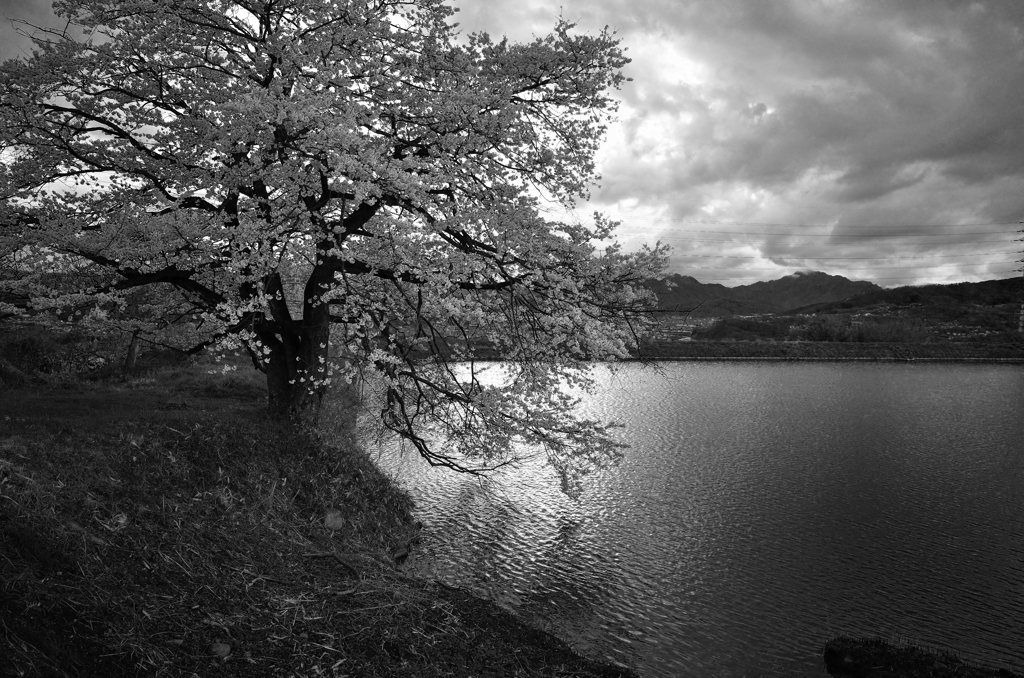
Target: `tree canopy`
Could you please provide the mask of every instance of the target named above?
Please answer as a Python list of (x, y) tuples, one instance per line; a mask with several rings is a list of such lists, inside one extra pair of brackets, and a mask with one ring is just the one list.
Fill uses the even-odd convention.
[[(315, 407), (331, 382), (363, 374), (381, 387), (380, 419), (434, 463), (470, 470), (497, 466), (515, 457), (517, 445), (541, 446), (566, 478), (614, 453), (601, 425), (575, 419), (568, 387), (584, 383), (587, 362), (625, 357), (654, 302), (641, 284), (664, 266), (665, 252), (659, 247), (628, 254), (610, 243), (614, 224), (596, 215), (594, 226), (547, 216), (568, 211), (595, 181), (594, 155), (616, 105), (612, 96), (627, 61), (613, 33), (577, 34), (573, 25), (560, 21), (551, 33), (522, 44), (458, 31), (451, 8), (436, 0), (58, 0), (54, 7), (69, 26), (63, 30), (32, 28), (36, 47), (30, 57), (6, 62), (0, 71), (0, 192), (0, 285), (35, 311), (82, 303), (114, 309), (128, 292), (146, 287), (162, 290), (162, 312), (189, 321), (194, 349), (241, 344), (267, 377), (272, 411), (293, 412)], [(472, 356), (484, 344), (505, 360), (505, 377), (496, 383), (480, 379)], [(24, 310), (7, 302), (0, 314)]]

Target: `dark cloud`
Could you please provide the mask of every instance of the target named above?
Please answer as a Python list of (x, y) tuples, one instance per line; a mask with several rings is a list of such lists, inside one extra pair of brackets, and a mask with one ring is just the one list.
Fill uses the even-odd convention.
[[(675, 246), (674, 266), (701, 279), (766, 279), (797, 270), (817, 269), (892, 282), (946, 281), (1008, 276), (1017, 265), (1016, 221), (1024, 221), (1024, 3), (1017, 0), (771, 0), (566, 0), (560, 6), (547, 0), (454, 0), (462, 29), (522, 40), (549, 32), (560, 16), (579, 23), (579, 30), (594, 32), (607, 25), (617, 30), (633, 61), (626, 71), (633, 80), (621, 90), (622, 112), (600, 155), (601, 186), (579, 213), (598, 207), (623, 221), (622, 237), (628, 245), (663, 238)], [(47, 1), (0, 0), (0, 57), (24, 55), (29, 45), (13, 31), (10, 17), (40, 25), (57, 25)], [(980, 230), (1005, 232), (1005, 236), (969, 236), (980, 229), (970, 224), (998, 224)], [(899, 237), (873, 235), (876, 231), (905, 234)], [(858, 233), (866, 237), (822, 237)], [(1002, 252), (984, 260), (979, 253)]]
[[(839, 271), (840, 257), (877, 255), (879, 279), (977, 279), (977, 273), (1012, 275), (1015, 222), (1024, 220), (1024, 2), (860, 2), (792, 0), (788, 2), (641, 0), (598, 0), (587, 5), (596, 22), (617, 25), (635, 60), (629, 71), (634, 80), (622, 94), (624, 118), (604, 154), (602, 187), (594, 202), (624, 216), (629, 241), (646, 233), (674, 243), (677, 265), (685, 270), (714, 247), (730, 265), (729, 274), (752, 276), (767, 264), (800, 264), (791, 256), (805, 256), (810, 267)], [(776, 236), (780, 229), (763, 226), (757, 243), (726, 235), (738, 227), (714, 222), (777, 223), (806, 238)], [(824, 240), (813, 235), (858, 226), (909, 234), (905, 237)], [(968, 235), (977, 223), (1000, 224), (987, 229), (1006, 232), (999, 244), (975, 243)], [(693, 220), (705, 230), (716, 229), (732, 242), (714, 244), (695, 240)], [(740, 268), (725, 256), (751, 250), (765, 259)], [(983, 247), (1004, 252), (992, 266), (971, 257)], [(923, 237), (944, 232), (954, 226), (949, 237)], [(856, 270), (871, 274), (870, 266), (858, 263)]]

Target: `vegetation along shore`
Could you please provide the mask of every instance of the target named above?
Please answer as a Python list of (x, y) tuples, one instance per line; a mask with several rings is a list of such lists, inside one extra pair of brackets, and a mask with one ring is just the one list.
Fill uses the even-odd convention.
[(867, 343), (843, 343), (831, 342), (742, 340), (702, 341), (650, 341), (641, 345), (638, 355), (646, 359), (736, 359), (918, 361), (1024, 363), (1024, 342), (1010, 343), (993, 343), (943, 342), (914, 344), (889, 342)]

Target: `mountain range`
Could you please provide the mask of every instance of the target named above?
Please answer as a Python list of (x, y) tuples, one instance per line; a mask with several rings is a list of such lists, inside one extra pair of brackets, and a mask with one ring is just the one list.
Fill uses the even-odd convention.
[(804, 313), (833, 313), (847, 310), (886, 305), (898, 307), (925, 306), (948, 309), (960, 306), (993, 307), (1008, 305), (1015, 307), (1024, 302), (1024, 280), (1019, 275), (1010, 278), (948, 284), (933, 284), (917, 286), (907, 286), (888, 289), (879, 288), (844, 299), (819, 302), (806, 306), (794, 308), (789, 312)]
[(647, 283), (658, 296), (659, 307), (666, 310), (691, 311), (691, 317), (713, 317), (782, 313), (807, 306), (837, 302), (860, 295), (886, 291), (873, 283), (864, 281), (852, 281), (844, 277), (820, 272), (798, 272), (776, 280), (732, 287), (711, 283), (702, 283), (690, 276), (675, 274)]

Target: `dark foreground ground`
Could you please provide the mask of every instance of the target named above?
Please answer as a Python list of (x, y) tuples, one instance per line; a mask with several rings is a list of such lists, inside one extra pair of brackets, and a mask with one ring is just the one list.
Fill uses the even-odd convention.
[[(410, 517), (411, 501), (349, 440), (326, 445), (316, 437), (267, 420), (262, 409), (265, 393), (256, 374), (210, 374), (202, 367), (157, 370), (133, 379), (88, 380), (66, 377), (0, 379), (0, 676), (257, 676), (482, 677), (486, 676), (635, 677), (630, 670), (581, 658), (556, 637), (526, 625), (507, 612), (464, 591), (403, 576), (399, 562), (406, 549), (416, 549), (418, 529)], [(1014, 674), (964, 665), (953, 656), (867, 640), (833, 639), (825, 648), (825, 666), (835, 676), (1014, 678)]]
[(162, 372), (124, 382), (90, 383), (67, 378), (0, 386), (0, 676), (411, 676), (532, 676), (627, 677), (635, 674), (583, 658), (553, 636), (525, 625), (498, 607), (459, 590), (404, 577), (395, 557), (416, 546), (417, 528), (410, 519), (410, 501), (350, 442), (326, 446), (314, 437), (267, 421), (262, 412), (264, 393), (258, 380), (246, 376), (212, 376), (195, 369)]

